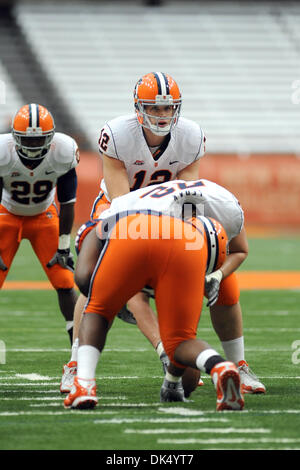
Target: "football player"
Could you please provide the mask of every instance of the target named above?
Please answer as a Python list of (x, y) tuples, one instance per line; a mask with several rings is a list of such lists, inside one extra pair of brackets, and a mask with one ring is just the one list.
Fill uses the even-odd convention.
[[(205, 154), (205, 136), (203, 130), (194, 122), (180, 116), (182, 97), (176, 81), (168, 74), (160, 72), (146, 74), (139, 79), (134, 88), (134, 113), (116, 118), (107, 122), (100, 132), (99, 149), (103, 163), (103, 177), (100, 192), (94, 203), (91, 214), (91, 220), (80, 229), (77, 239), (77, 247), (81, 248), (84, 238), (93, 227), (90, 221), (97, 221), (100, 214), (114, 198), (143, 187), (175, 179), (194, 180), (199, 177), (200, 158)], [(140, 328), (156, 350), (165, 367), (167, 359), (155, 327), (157, 323), (156, 316), (150, 306), (148, 297), (143, 293), (137, 293), (128, 303), (128, 307), (136, 317)], [(70, 360), (63, 368), (63, 375), (60, 388), (62, 392), (68, 392), (73, 379), (72, 375), (76, 372), (76, 355), (77, 341), (75, 341)], [(84, 297), (79, 296), (74, 315), (74, 337), (76, 337), (83, 307), (85, 301)], [(132, 317), (125, 308), (121, 314), (131, 321)], [(139, 312), (143, 312), (143, 316), (138, 316)]]
[[(226, 230), (228, 238), (228, 255), (224, 264), (216, 269), (211, 256), (206, 275), (206, 293), (212, 321), (215, 330), (219, 337), (227, 359), (235, 363), (239, 368), (244, 393), (265, 393), (265, 387), (249, 368), (244, 355), (244, 342), (241, 306), (239, 300), (240, 295), (237, 278), (235, 272), (247, 256), (248, 248), (246, 233), (244, 226), (244, 213), (238, 201), (233, 194), (221, 186), (207, 180), (202, 179), (189, 182), (179, 180), (143, 188), (114, 199), (110, 207), (99, 216), (101, 220), (111, 217), (115, 217), (119, 213), (123, 213), (129, 210), (153, 210), (179, 217), (182, 213), (183, 208), (188, 208), (187, 204), (191, 204), (197, 209), (197, 215), (204, 215), (218, 220)], [(78, 258), (76, 270), (76, 281), (81, 291), (87, 296), (91, 276), (99, 255), (96, 247), (92, 242), (92, 235), (88, 235)], [(153, 330), (153, 334), (160, 340), (158, 323), (152, 320), (148, 328)], [(148, 289), (144, 289), (145, 295), (151, 294)], [(136, 318), (143, 317), (143, 311)], [(146, 316), (143, 322), (149, 321)]]
[[(154, 289), (157, 308), (159, 327), (163, 344), (170, 361), (160, 392), (161, 402), (185, 401), (181, 378), (188, 366), (210, 374), (217, 393), (217, 411), (226, 410), (243, 410), (244, 402), (238, 369), (234, 363), (226, 360), (204, 341), (196, 338), (198, 325), (202, 308), (205, 273), (213, 251), (212, 237), (209, 232), (214, 232), (214, 243), (218, 242), (220, 258), (226, 258), (227, 235), (223, 227), (217, 221), (203, 217), (194, 219), (190, 222), (156, 212), (144, 211), (127, 211), (97, 224), (97, 232), (102, 248), (91, 282), (89, 294), (79, 332), (78, 369), (72, 388), (63, 403), (66, 408), (81, 409), (94, 408), (97, 403), (95, 375), (99, 357), (104, 347), (108, 331), (114, 318), (124, 304), (137, 292), (147, 285)], [(90, 235), (96, 237), (96, 231), (91, 231)], [(165, 228), (169, 231), (165, 237)], [(218, 262), (217, 255), (214, 262)]]
[[(40, 104), (31, 103), (20, 108), (13, 119), (11, 133), (0, 135), (0, 191), (1, 195), (0, 214), (0, 286), (2, 286), (8, 273), (15, 255), (22, 239), (28, 239), (48, 278), (57, 293), (60, 310), (66, 321), (66, 327), (72, 344), (73, 314), (77, 296), (74, 286), (74, 263), (70, 248), (70, 235), (73, 223), (77, 184), (76, 167), (79, 161), (79, 152), (76, 142), (69, 136), (55, 131), (54, 119), (49, 110)], [(59, 213), (54, 202), (56, 191), (60, 207)]]

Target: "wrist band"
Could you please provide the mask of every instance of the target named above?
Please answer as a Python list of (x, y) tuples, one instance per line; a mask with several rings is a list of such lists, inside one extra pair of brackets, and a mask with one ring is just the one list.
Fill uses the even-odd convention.
[(59, 240), (58, 249), (63, 250), (69, 249), (70, 247), (70, 234), (63, 234), (59, 236)]

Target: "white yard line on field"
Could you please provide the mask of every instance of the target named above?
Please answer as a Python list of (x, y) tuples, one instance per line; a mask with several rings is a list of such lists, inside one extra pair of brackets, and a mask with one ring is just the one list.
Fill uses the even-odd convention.
[[(64, 352), (70, 353), (70, 349), (52, 348), (10, 348), (5, 350), (8, 352), (17, 352), (34, 353), (47, 352), (51, 353)], [(104, 352), (136, 352), (147, 352), (151, 351), (151, 348), (148, 349), (144, 348), (108, 348), (103, 350), (105, 351)]]
[[(58, 397), (8, 397), (1, 397), (1, 401), (15, 401), (13, 402), (20, 401), (62, 401), (63, 399), (63, 395), (62, 395)], [(108, 396), (104, 396), (106, 397), (101, 397), (101, 401), (104, 400), (127, 400), (127, 397), (120, 396), (116, 397)], [(58, 390), (56, 394), (59, 394)]]
[(204, 413), (204, 411), (198, 410), (192, 410), (187, 408), (175, 407), (170, 406), (170, 407), (165, 408), (161, 407), (158, 409), (158, 411), (163, 413), (180, 415), (187, 416), (196, 416), (203, 415)]
[(1, 412), (0, 415), (1, 417), (8, 416), (50, 416), (65, 415), (65, 417), (68, 413), (78, 415), (84, 415), (84, 416), (89, 414), (94, 415), (111, 414), (115, 414), (115, 412), (109, 411), (103, 411), (103, 410), (96, 412), (98, 411), (92, 410), (91, 411), (85, 410), (66, 410), (62, 409), (61, 411), (39, 411), (41, 412), (35, 411), (29, 411), (23, 412), (25, 411), (13, 412)]
[(159, 444), (175, 444), (179, 445), (200, 444), (212, 445), (215, 444), (245, 444), (249, 443), (258, 444), (262, 444), (275, 443), (279, 444), (284, 443), (282, 444), (291, 443), (300, 443), (300, 439), (286, 438), (257, 438), (259, 439), (251, 438), (228, 438), (206, 439), (196, 439), (158, 439), (157, 442)]
[(179, 423), (193, 423), (216, 422), (220, 422), (225, 423), (230, 420), (226, 418), (204, 418), (199, 418), (142, 418), (116, 418), (100, 420), (95, 420), (93, 424), (123, 424), (144, 423), (163, 424), (172, 423), (170, 424)]
[[(1, 386), (12, 386), (17, 387), (15, 386), (26, 387), (31, 387), (50, 386), (59, 386), (60, 384), (60, 382), (45, 382), (31, 383), (33, 382), (27, 383), (18, 383), (12, 382), (14, 381), (2, 383), (0, 379), (0, 382)], [(6, 379), (9, 379), (7, 376)]]
[(42, 381), (53, 380), (53, 377), (45, 376), (40, 375), (35, 373), (27, 374), (18, 374), (18, 373), (14, 375), (17, 378), (21, 378), (26, 379), (32, 381)]
[(251, 433), (270, 433), (271, 431), (270, 429), (258, 428), (239, 428), (230, 427), (226, 428), (210, 428), (188, 429), (169, 429), (165, 428), (153, 429), (140, 429), (142, 430), (134, 429), (125, 429), (123, 433), (132, 434), (188, 434), (193, 433), (191, 434), (204, 433), (217, 433), (224, 434), (239, 433), (237, 434), (244, 433), (246, 434)]

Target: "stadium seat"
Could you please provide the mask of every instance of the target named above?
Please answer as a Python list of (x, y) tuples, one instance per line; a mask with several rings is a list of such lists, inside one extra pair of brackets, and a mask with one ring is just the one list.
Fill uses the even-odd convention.
[(93, 3), (77, 2), (71, 6), (67, 4), (19, 3), (15, 10), (17, 20), (44, 68), (68, 103), (72, 113), (84, 126), (90, 140), (92, 148), (96, 149), (99, 131), (106, 120), (133, 111), (132, 93), (136, 80), (142, 75), (150, 71), (161, 70), (171, 74), (180, 85), (184, 100), (182, 115), (197, 121), (207, 133), (208, 152), (236, 152), (243, 154), (258, 152), (299, 152), (300, 145), (299, 129), (300, 107), (292, 102), (294, 80), (298, 79), (300, 52), (300, 34), (295, 13), (300, 14), (300, 6), (285, 3), (282, 7), (262, 2), (247, 5), (227, 2), (211, 2), (203, 3), (175, 2), (156, 8), (148, 7), (140, 3), (125, 5), (107, 2)]

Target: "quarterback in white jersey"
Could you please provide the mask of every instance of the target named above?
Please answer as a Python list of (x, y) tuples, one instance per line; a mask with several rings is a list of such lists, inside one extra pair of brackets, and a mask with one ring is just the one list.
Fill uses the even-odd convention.
[(160, 72), (146, 74), (139, 79), (134, 90), (134, 99), (135, 113), (119, 117), (108, 122), (101, 131), (99, 141), (99, 151), (102, 156), (103, 164), (103, 179), (101, 187), (109, 201), (118, 196), (149, 185), (161, 183), (175, 179), (191, 180), (199, 177), (199, 159), (205, 154), (205, 134), (198, 124), (180, 116), (182, 98), (177, 84), (171, 76)]
[[(75, 169), (79, 161), (79, 154), (77, 144), (71, 137), (61, 133), (56, 133), (52, 114), (43, 106), (33, 103), (24, 106), (17, 112), (13, 120), (12, 133), (0, 135), (0, 192), (1, 196), (0, 213), (0, 288), (4, 282), (22, 238), (29, 240), (50, 282), (57, 292), (61, 311), (66, 321), (66, 327), (72, 343), (73, 313), (77, 297), (74, 287), (73, 260), (70, 251), (70, 235), (74, 218), (74, 205), (76, 200), (77, 178)], [(60, 209), (59, 215), (54, 203), (56, 191)]]
[[(194, 122), (181, 117), (178, 118), (178, 123), (168, 135), (162, 146), (152, 149), (147, 145), (142, 128), (138, 121), (137, 117), (134, 113), (133, 115), (123, 116), (108, 122), (102, 130), (99, 142), (99, 149), (101, 153), (111, 158), (117, 159), (124, 164), (128, 177), (129, 185), (131, 191), (147, 186), (164, 182), (176, 179), (178, 174), (189, 165), (195, 162), (204, 155), (205, 141), (205, 137), (201, 128)], [(101, 183), (101, 188), (104, 192), (108, 200), (110, 199), (104, 180)]]

